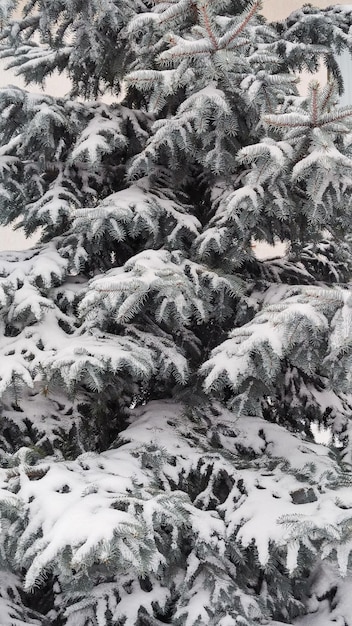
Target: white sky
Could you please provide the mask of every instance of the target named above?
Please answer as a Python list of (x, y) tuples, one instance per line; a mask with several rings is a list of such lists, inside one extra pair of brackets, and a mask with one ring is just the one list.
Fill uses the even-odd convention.
[[(263, 12), (269, 20), (277, 20), (284, 19), (289, 13), (303, 4), (302, 0), (263, 0)], [(19, 249), (28, 248), (35, 242), (36, 238), (26, 239), (20, 231), (14, 231), (9, 226), (8, 228), (0, 227), (0, 250)], [(69, 88), (69, 82), (67, 78), (60, 76), (52, 76), (46, 81), (45, 90), (48, 94), (60, 96), (68, 92)], [(4, 69), (4, 63), (0, 63), (0, 87), (5, 85), (12, 84), (24, 87), (23, 81), (12, 72)], [(351, 4), (351, 0), (341, 0), (334, 3), (333, 0), (312, 0), (312, 4), (324, 8), (332, 4), (339, 4), (346, 5)], [(261, 244), (258, 252), (258, 256), (268, 256), (271, 247), (266, 245)], [(301, 80), (303, 92), (310, 79), (310, 77), (303, 76)], [(36, 91), (39, 88), (35, 87)], [(322, 78), (324, 81), (324, 74)]]

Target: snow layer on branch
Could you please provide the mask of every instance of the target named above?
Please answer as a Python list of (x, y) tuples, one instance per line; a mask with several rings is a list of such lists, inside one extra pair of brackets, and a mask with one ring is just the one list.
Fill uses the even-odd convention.
[[(323, 354), (328, 361), (342, 344), (346, 347), (346, 338), (350, 336), (352, 331), (349, 324), (352, 319), (350, 312), (350, 296), (348, 291), (334, 289), (322, 291), (318, 288), (300, 288), (301, 294), (287, 297), (274, 304), (269, 304), (248, 323), (232, 331), (229, 339), (215, 349), (209, 361), (204, 364), (203, 371), (206, 375), (205, 384), (206, 389), (226, 386), (238, 390), (243, 382), (250, 376), (263, 381), (269, 388), (280, 370), (282, 359), (287, 358), (294, 363), (299, 363), (300, 368), (309, 372), (314, 368), (318, 369), (319, 360)], [(326, 332), (331, 324), (335, 329), (330, 346), (326, 342)], [(271, 290), (271, 297), (276, 301), (276, 287)], [(297, 362), (297, 354), (301, 356)], [(282, 292), (280, 285), (278, 293)]]
[[(147, 250), (134, 256), (121, 268), (111, 270), (103, 276), (92, 280), (87, 294), (81, 304), (81, 313), (94, 323), (97, 308), (99, 305), (101, 319), (112, 317), (119, 322), (130, 322), (148, 307), (149, 314), (152, 313), (157, 323), (164, 323), (170, 331), (189, 326), (194, 319), (199, 324), (209, 319), (213, 300), (219, 296), (223, 298), (226, 293), (231, 297), (241, 296), (241, 282), (234, 277), (209, 270), (204, 266), (183, 258), (182, 253), (163, 250)], [(204, 291), (209, 291), (209, 301), (203, 301)]]
[[(192, 424), (184, 407), (170, 402), (154, 402), (131, 413), (131, 424), (121, 436), (124, 443), (118, 448), (99, 454), (86, 454), (71, 462), (44, 460), (33, 466), (27, 463), (25, 449), (19, 457), (18, 471), (1, 472), (10, 492), (2, 491), (2, 515), (6, 517), (9, 497), (25, 508), (26, 522), (17, 546), (16, 558), (27, 568), (26, 585), (32, 588), (49, 568), (61, 578), (85, 576), (96, 563), (109, 564), (123, 573), (127, 566), (140, 575), (155, 572), (164, 565), (165, 558), (156, 539), (163, 523), (172, 524), (174, 549), (179, 550), (185, 528), (191, 526), (194, 545), (211, 552), (203, 558), (217, 559), (220, 568), (226, 544), (234, 539), (239, 547), (248, 548), (255, 544), (261, 565), (268, 563), (273, 545), (286, 552), (289, 559), (291, 542), (304, 545), (324, 530), (338, 543), (345, 524), (350, 518), (350, 494), (347, 488), (336, 488), (334, 481), (337, 468), (326, 447), (301, 440), (281, 427), (258, 418), (244, 417), (236, 420), (231, 412), (215, 407), (213, 411), (204, 410)], [(195, 471), (203, 478), (203, 486), (190, 501), (185, 480), (190, 480)], [(219, 477), (227, 475), (227, 495), (219, 500), (217, 489)], [(239, 457), (245, 449), (255, 452), (252, 460), (245, 463)], [(215, 431), (220, 445), (216, 449), (211, 443)], [(190, 579), (194, 594), (198, 585), (197, 577)], [(200, 426), (208, 423), (207, 430)]]
[(187, 212), (187, 208), (170, 192), (168, 196), (168, 190), (149, 189), (147, 180), (142, 180), (127, 188), (109, 196), (95, 207), (90, 209), (83, 209), (76, 211), (73, 227), (76, 232), (81, 233), (90, 241), (98, 241), (107, 236), (112, 239), (119, 241), (125, 241), (128, 237), (137, 238), (142, 236), (147, 237), (156, 244), (162, 238), (167, 223), (169, 231), (167, 239), (169, 244), (174, 247), (182, 247), (183, 238), (192, 239), (199, 233), (200, 224), (198, 219)]
[(56, 348), (66, 334), (59, 325), (66, 324), (68, 328), (72, 325), (72, 319), (61, 310), (52, 298), (50, 293), (53, 283), (58, 286), (63, 282), (66, 275), (68, 263), (57, 251), (56, 242), (52, 240), (50, 244), (27, 251), (15, 253), (4, 253), (0, 262), (0, 292), (3, 317), (3, 333), (0, 343), (1, 364), (0, 383), (1, 394), (11, 387), (15, 390), (18, 384), (33, 387), (33, 379), (37, 372), (38, 363), (45, 350), (51, 351)]
[[(161, 320), (174, 312), (175, 320), (179, 320), (179, 324), (184, 324), (190, 317), (195, 315), (199, 320), (204, 319), (205, 315), (202, 303), (191, 281), (186, 278), (184, 270), (184, 262), (178, 263), (173, 260), (171, 254), (165, 251), (158, 251), (150, 250), (139, 254), (128, 261), (124, 268), (110, 271), (107, 276), (97, 279), (91, 283), (92, 291), (86, 297), (82, 304), (82, 310), (94, 310), (97, 304), (97, 299), (107, 301), (107, 308), (118, 310), (117, 321), (128, 321), (138, 313), (146, 298), (150, 296), (152, 291), (158, 294), (157, 318)], [(166, 310), (171, 307), (170, 313)]]
[(124, 179), (125, 165), (123, 161), (127, 154), (131, 155), (148, 137), (148, 117), (140, 111), (132, 111), (118, 104), (107, 105), (100, 102), (81, 103), (69, 98), (55, 98), (41, 94), (32, 94), (15, 87), (0, 88), (0, 134), (3, 138), (0, 155), (1, 177), (0, 195), (2, 222), (8, 223), (21, 216), (21, 224), (27, 233), (33, 233), (39, 225), (45, 230), (48, 226), (60, 230), (63, 226), (66, 231), (76, 209), (98, 203), (96, 198), (103, 198), (125, 185)]

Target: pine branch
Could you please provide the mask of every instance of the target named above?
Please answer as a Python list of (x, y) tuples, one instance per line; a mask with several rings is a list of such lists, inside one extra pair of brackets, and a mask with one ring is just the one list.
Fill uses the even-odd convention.
[(217, 50), (219, 46), (216, 38), (212, 30), (210, 18), (209, 17), (208, 4), (207, 0), (204, 0), (204, 1), (200, 6), (198, 10), (202, 16), (209, 38), (213, 46), (214, 50)]
[(225, 48), (244, 31), (250, 21), (253, 17), (259, 10), (261, 7), (261, 0), (253, 3), (253, 5), (250, 9), (245, 18), (236, 29), (234, 32), (228, 35), (224, 35), (219, 41), (219, 48)]

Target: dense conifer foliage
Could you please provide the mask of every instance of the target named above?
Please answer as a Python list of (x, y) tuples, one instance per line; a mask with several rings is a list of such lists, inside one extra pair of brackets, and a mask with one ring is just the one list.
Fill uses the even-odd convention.
[[(41, 233), (38, 245), (25, 251), (0, 254), (0, 382), (1, 404), (0, 439), (0, 626), (253, 626), (257, 625), (352, 626), (352, 495), (352, 394), (352, 299), (351, 288), (352, 106), (341, 108), (338, 101), (343, 86), (335, 54), (351, 47), (352, 7), (333, 7), (323, 11), (307, 5), (283, 22), (268, 24), (260, 13), (260, 2), (239, 0), (35, 0), (0, 0), (0, 56), (28, 82), (29, 91), (11, 86), (0, 89), (0, 223), (16, 223), (26, 234)], [(297, 71), (315, 71), (322, 60), (329, 69), (328, 85), (312, 82), (306, 98), (297, 93)], [(58, 99), (37, 90), (52, 72), (68, 74), (72, 93)], [(255, 258), (255, 244), (286, 242), (287, 254), (268, 261)], [(316, 443), (314, 432), (325, 427), (330, 444)]]

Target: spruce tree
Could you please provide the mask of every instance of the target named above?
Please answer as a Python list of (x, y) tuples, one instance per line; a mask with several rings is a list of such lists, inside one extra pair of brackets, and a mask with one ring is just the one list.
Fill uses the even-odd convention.
[[(39, 244), (28, 250), (0, 255), (1, 338), (0, 343), (1, 420), (0, 425), (0, 620), (1, 626), (207, 626), (352, 625), (351, 583), (352, 523), (352, 454), (351, 433), (352, 310), (351, 277), (352, 107), (338, 107), (343, 84), (334, 54), (351, 46), (352, 7), (317, 9), (307, 5), (280, 23), (268, 24), (260, 13), (260, 2), (239, 0), (45, 0), (0, 0), (0, 56), (32, 86), (30, 91), (11, 86), (0, 89), (0, 223), (16, 223), (27, 235), (40, 231)], [(72, 92), (61, 99), (33, 91), (53, 72), (64, 72), (71, 78)], [(297, 71), (315, 71), (322, 60), (328, 66), (330, 81), (322, 86), (312, 81), (307, 98), (297, 92)], [(287, 242), (286, 256), (260, 262), (252, 251), (256, 241)], [(330, 445), (316, 443), (313, 432), (322, 426), (330, 433)]]

